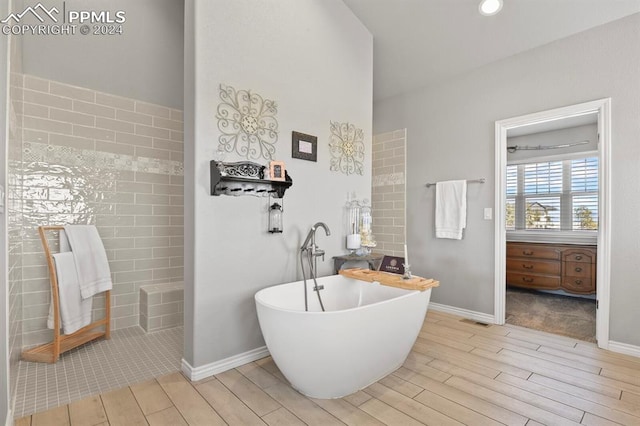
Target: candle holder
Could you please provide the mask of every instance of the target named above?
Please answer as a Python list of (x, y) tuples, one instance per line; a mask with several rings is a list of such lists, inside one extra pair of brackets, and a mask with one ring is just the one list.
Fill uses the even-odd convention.
[(408, 280), (413, 278), (413, 277), (410, 270), (410, 265), (408, 264), (403, 264), (404, 268), (403, 280)]

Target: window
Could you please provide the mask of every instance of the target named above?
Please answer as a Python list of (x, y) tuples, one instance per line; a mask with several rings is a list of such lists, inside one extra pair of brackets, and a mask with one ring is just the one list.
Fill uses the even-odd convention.
[(506, 200), (506, 230), (550, 230), (573, 231), (579, 230), (594, 231), (598, 229), (598, 157), (581, 158), (507, 165)]

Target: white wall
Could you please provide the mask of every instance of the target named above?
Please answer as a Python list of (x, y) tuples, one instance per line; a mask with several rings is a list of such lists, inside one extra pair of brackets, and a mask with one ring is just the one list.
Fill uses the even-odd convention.
[[(640, 114), (640, 42), (640, 13), (628, 17), (489, 65), (440, 85), (378, 102), (374, 106), (374, 131), (378, 133), (406, 127), (408, 132), (408, 171), (407, 186), (408, 244), (416, 274), (440, 279), (441, 285), (432, 295), (435, 302), (489, 314), (493, 314), (494, 264), (494, 223), (482, 219), (483, 208), (494, 206), (494, 121), (607, 97), (612, 97), (612, 251), (610, 340), (640, 346), (640, 337), (634, 324), (640, 323), (640, 311), (637, 307), (640, 294), (637, 278), (640, 274), (640, 223), (637, 219), (640, 206), (640, 151), (638, 118)], [(485, 185), (471, 184), (468, 195), (468, 224), (465, 240), (435, 240), (433, 228), (434, 190), (423, 187), (425, 182), (438, 180), (473, 178), (487, 177)]]
[[(122, 25), (123, 32), (119, 35), (82, 35), (78, 33), (71, 36), (24, 36), (23, 73), (121, 96), (141, 100), (182, 110), (183, 92), (182, 85), (174, 83), (183, 81), (183, 57), (182, 52), (184, 28), (182, 19), (173, 19), (183, 15), (184, 0), (65, 0), (66, 10), (125, 12), (126, 20)], [(48, 6), (56, 6), (61, 9), (61, 2), (44, 3)], [(25, 0), (24, 5), (34, 5)]]
[[(324, 275), (332, 271), (331, 256), (345, 253), (342, 229), (343, 209), (348, 191), (355, 191), (360, 198), (371, 196), (372, 58), (372, 36), (340, 0), (272, 0), (257, 2), (253, 0), (188, 0), (186, 4), (185, 41), (196, 46), (185, 50), (185, 309), (185, 359), (192, 367), (199, 367), (264, 346), (257, 320), (253, 295), (261, 288), (299, 278), (298, 249), (311, 226), (319, 220), (331, 227), (332, 235), (327, 238), (319, 231), (317, 242), (328, 254), (319, 271)], [(275, 157), (285, 162), (294, 183), (284, 198), (284, 234), (267, 234), (267, 198), (219, 196), (209, 196), (209, 161), (214, 158), (219, 133), (215, 116), (221, 83), (240, 89), (250, 89), (268, 99), (276, 100), (278, 108), (279, 135)], [(364, 130), (366, 151), (364, 176), (329, 171), (329, 121), (349, 122)], [(318, 136), (318, 162), (291, 159), (291, 134), (294, 130)], [(239, 161), (241, 157), (227, 156), (226, 161)]]

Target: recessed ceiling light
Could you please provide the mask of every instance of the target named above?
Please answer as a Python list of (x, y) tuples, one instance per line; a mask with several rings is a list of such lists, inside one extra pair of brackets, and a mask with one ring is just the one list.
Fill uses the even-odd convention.
[(491, 16), (497, 14), (502, 8), (503, 4), (503, 0), (482, 0), (479, 6), (479, 10), (481, 14), (487, 16)]

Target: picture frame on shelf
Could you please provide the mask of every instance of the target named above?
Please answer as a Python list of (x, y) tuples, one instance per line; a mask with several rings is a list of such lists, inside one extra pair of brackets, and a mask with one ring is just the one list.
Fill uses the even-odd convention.
[(285, 181), (285, 163), (282, 161), (271, 161), (269, 164), (269, 176), (270, 180), (279, 181)]
[(309, 161), (317, 162), (317, 136), (310, 135), (295, 131), (292, 131), (292, 157)]

